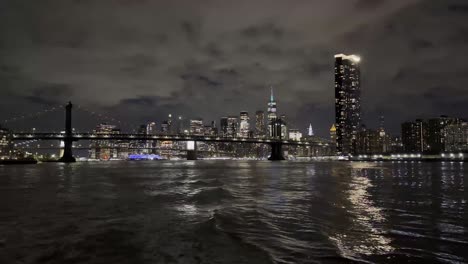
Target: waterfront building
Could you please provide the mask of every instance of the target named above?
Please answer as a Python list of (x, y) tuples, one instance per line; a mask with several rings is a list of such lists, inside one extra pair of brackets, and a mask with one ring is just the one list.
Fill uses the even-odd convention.
[(5, 128), (0, 127), (0, 158), (6, 158), (10, 156), (13, 150), (13, 142), (10, 140), (9, 135), (9, 130)]
[(240, 122), (239, 133), (239, 137), (242, 137), (247, 138), (249, 135), (250, 126), (249, 122), (250, 120), (249, 115), (247, 111), (243, 111), (241, 112), (240, 113)]
[(404, 148), (401, 137), (395, 136), (393, 137), (391, 137), (390, 147), (391, 153), (404, 153)]
[(402, 141), (403, 147), (405, 152), (410, 153), (421, 153), (425, 152), (427, 148), (427, 144), (425, 140), (426, 136), (426, 123), (422, 119), (418, 119), (414, 122), (406, 122), (401, 125), (401, 131)]
[(256, 111), (255, 118), (255, 136), (261, 138), (265, 136), (265, 115), (264, 111)]
[(468, 153), (468, 122), (458, 122), (460, 123), (451, 124), (447, 125), (445, 129), (445, 151), (450, 152), (463, 152)]
[(363, 126), (361, 130), (358, 132), (356, 144), (356, 154), (385, 154), (390, 152), (391, 140), (390, 136), (385, 133), (383, 129), (373, 130), (375, 129), (368, 129)]
[(340, 155), (344, 155), (353, 154), (356, 150), (356, 143), (357, 135), (361, 120), (361, 108), (360, 65), (359, 67), (360, 57), (353, 55), (337, 54), (335, 57), (335, 117), (337, 152)]
[(427, 119), (426, 132), (427, 152), (431, 154), (437, 154), (441, 153), (445, 151), (446, 131), (446, 127), (450, 125), (454, 125), (462, 123), (462, 120), (458, 118), (453, 118), (446, 116), (441, 116), (437, 118)]

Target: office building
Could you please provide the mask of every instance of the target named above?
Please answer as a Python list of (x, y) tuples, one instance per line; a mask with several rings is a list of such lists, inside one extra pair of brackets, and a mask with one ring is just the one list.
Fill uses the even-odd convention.
[(10, 156), (13, 150), (13, 143), (9, 138), (9, 130), (5, 128), (0, 127), (0, 158), (6, 158)]
[(349, 55), (339, 54), (335, 56), (335, 122), (336, 130), (337, 152), (340, 155), (346, 155), (356, 153), (356, 143), (357, 135), (361, 120), (360, 75), (360, 58), (355, 55)]
[(286, 121), (286, 117), (283, 113), (280, 118), (281, 130), (281, 138), (283, 139), (287, 139), (289, 138), (288, 127)]
[(265, 135), (265, 115), (264, 111), (256, 111), (255, 118), (255, 136), (258, 137), (264, 137)]
[(310, 137), (314, 136), (313, 127), (312, 129), (312, 124), (310, 124), (308, 128), (308, 136)]
[(385, 133), (383, 129), (373, 130), (375, 129), (367, 129), (363, 125), (361, 129), (358, 133), (356, 143), (356, 154), (385, 154), (390, 152), (391, 148), (391, 140), (390, 136)]
[(240, 122), (239, 133), (239, 137), (242, 137), (247, 138), (249, 135), (250, 126), (249, 122), (250, 120), (248, 112), (244, 111), (243, 111), (241, 112), (240, 113)]
[(277, 119), (277, 107), (276, 102), (274, 98), (273, 89), (271, 89), (270, 99), (268, 103), (268, 108), (267, 123), (268, 129), (267, 129), (269, 138), (270, 137), (276, 137), (277, 135), (275, 131), (275, 129), (273, 129), (274, 125), (274, 123)]
[[(114, 158), (119, 158), (119, 148), (120, 142), (116, 141), (106, 140), (91, 140), (90, 159), (108, 160)], [(98, 134), (120, 134), (120, 129), (113, 125), (102, 123), (97, 126), (93, 131), (93, 133)], [(147, 126), (143, 125), (143, 131), (146, 132), (146, 127)]]
[(227, 128), (226, 137), (237, 137), (238, 129), (238, 118), (235, 116), (229, 116), (227, 119)]
[(228, 117), (221, 117), (220, 122), (220, 132), (219, 132), (222, 137), (227, 137), (228, 131)]
[(300, 141), (302, 138), (302, 133), (297, 129), (291, 129), (289, 130), (289, 134), (288, 138), (291, 140), (296, 141)]
[(330, 134), (331, 148), (332, 153), (336, 154), (337, 147), (336, 132), (336, 128), (335, 124), (332, 124), (332, 126), (329, 131)]
[(203, 135), (204, 133), (204, 129), (203, 120), (200, 118), (196, 119), (191, 119), (190, 122), (190, 134), (193, 135)]

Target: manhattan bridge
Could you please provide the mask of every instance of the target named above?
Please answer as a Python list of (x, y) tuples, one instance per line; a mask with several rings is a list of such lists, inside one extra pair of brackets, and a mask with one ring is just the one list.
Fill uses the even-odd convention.
[[(167, 134), (167, 133), (152, 134), (136, 133), (117, 133), (87, 132), (75, 132), (72, 125), (73, 104), (70, 102), (64, 106), (65, 113), (64, 128), (62, 132), (35, 132), (33, 129), (32, 132), (27, 132), (9, 131), (7, 135), (7, 140), (13, 142), (19, 142), (24, 141), (28, 142), (39, 141), (59, 141), (63, 142), (62, 151), (62, 155), (58, 161), (67, 163), (76, 161), (73, 152), (76, 147), (74, 142), (87, 140), (92, 141), (150, 141), (154, 142), (161, 141), (166, 141), (187, 142), (186, 157), (189, 161), (197, 159), (197, 142), (226, 143), (261, 144), (269, 146), (269, 155), (268, 159), (273, 161), (278, 160), (284, 160), (283, 146), (291, 146), (324, 148), (329, 145), (320, 141), (306, 140), (297, 140), (283, 139), (280, 132), (275, 134), (279, 136), (263, 137), (230, 137), (214, 135)], [(273, 121), (269, 123), (271, 131), (281, 131), (281, 123)], [(63, 107), (53, 109), (59, 109)]]

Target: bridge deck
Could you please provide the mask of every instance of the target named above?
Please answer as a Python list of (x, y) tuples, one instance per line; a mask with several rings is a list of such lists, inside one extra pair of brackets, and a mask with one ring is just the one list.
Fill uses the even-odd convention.
[(146, 141), (150, 140), (163, 141), (189, 141), (212, 142), (250, 143), (267, 144), (281, 143), (285, 145), (308, 146), (326, 146), (326, 143), (307, 141), (281, 140), (282, 139), (255, 138), (227, 137), (212, 136), (178, 135), (155, 135), (133, 134), (112, 134), (90, 133), (74, 133), (69, 137), (63, 133), (14, 133), (10, 135), (12, 140), (62, 140), (66, 139), (75, 141), (82, 140), (104, 140), (108, 141), (111, 140)]

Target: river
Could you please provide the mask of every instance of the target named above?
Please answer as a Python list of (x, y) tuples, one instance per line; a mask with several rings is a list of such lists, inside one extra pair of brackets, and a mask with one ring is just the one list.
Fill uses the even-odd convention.
[(468, 171), (467, 164), (458, 162), (284, 162), (254, 161), (155, 161), (141, 162), (116, 161), (112, 162), (80, 162), (73, 164), (44, 163), (35, 165), (0, 166), (0, 263), (354, 263), (399, 263), (411, 261), (421, 263), (468, 263)]

